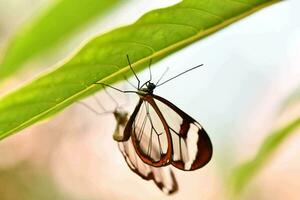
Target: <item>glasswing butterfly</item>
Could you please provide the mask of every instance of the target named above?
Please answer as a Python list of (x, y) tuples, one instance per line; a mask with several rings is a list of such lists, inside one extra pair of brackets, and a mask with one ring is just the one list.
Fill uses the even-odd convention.
[[(116, 122), (116, 127), (113, 136), (114, 140), (118, 142), (118, 147), (122, 154), (128, 166), (134, 173), (138, 175), (143, 179), (148, 181), (152, 180), (158, 188), (166, 194), (170, 195), (174, 193), (178, 190), (178, 186), (177, 181), (173, 172), (170, 168), (166, 167), (162, 168), (157, 168), (147, 164), (143, 162), (135, 152), (132, 140), (123, 141), (123, 135), (125, 127), (128, 121), (128, 112), (121, 108), (117, 101), (107, 92), (105, 88), (103, 89), (109, 97), (114, 101), (116, 105), (114, 110), (108, 111), (104, 107), (97, 98), (95, 98), (96, 102), (101, 108), (104, 112), (100, 113), (94, 109), (83, 102), (79, 102), (87, 108), (96, 114), (99, 115), (110, 113), (114, 115)], [(157, 150), (155, 154), (160, 154)]]
[(198, 169), (204, 166), (211, 160), (213, 149), (210, 139), (203, 127), (195, 120), (168, 100), (154, 94), (155, 88), (162, 85), (179, 76), (203, 65), (201, 65), (191, 68), (159, 84), (162, 77), (158, 80), (156, 84), (152, 82), (152, 77), (150, 67), (151, 59), (149, 65), (150, 75), (150, 79), (141, 85), (138, 77), (132, 67), (128, 55), (127, 57), (128, 64), (138, 82), (137, 91), (125, 91), (103, 83), (94, 83), (104, 85), (124, 93), (134, 93), (139, 96), (139, 100), (132, 114), (128, 120), (125, 126), (122, 137), (116, 139), (120, 142), (126, 142), (131, 138), (132, 144), (136, 153), (143, 162), (154, 167), (162, 167), (170, 164), (181, 170), (190, 171)]

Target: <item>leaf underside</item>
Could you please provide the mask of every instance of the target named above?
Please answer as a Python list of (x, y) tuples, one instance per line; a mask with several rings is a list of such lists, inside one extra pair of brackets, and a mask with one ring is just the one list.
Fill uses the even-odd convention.
[(30, 83), (3, 97), (0, 101), (0, 138), (6, 137), (33, 124), (38, 121), (54, 114), (81, 98), (102, 88), (98, 85), (93, 84), (96, 82), (114, 83), (123, 78), (119, 75), (129, 71), (129, 67), (127, 63), (125, 55), (128, 54), (135, 69), (138, 71), (145, 67), (151, 58), (155, 62), (171, 53), (232, 23), (262, 8), (277, 2), (277, 0), (187, 0), (170, 7), (152, 11), (144, 15), (134, 24), (117, 29), (95, 38), (90, 41), (71, 58), (63, 63), (58, 65), (56, 69), (51, 72), (39, 77)]

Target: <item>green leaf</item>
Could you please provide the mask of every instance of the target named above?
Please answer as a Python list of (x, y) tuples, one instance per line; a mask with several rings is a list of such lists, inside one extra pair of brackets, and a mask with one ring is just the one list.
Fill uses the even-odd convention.
[(232, 191), (234, 195), (240, 194), (247, 185), (262, 168), (266, 165), (267, 161), (269, 161), (271, 157), (278, 148), (291, 134), (296, 132), (296, 129), (300, 128), (300, 118), (297, 119), (289, 123), (284, 127), (270, 134), (265, 140), (258, 151), (254, 158), (242, 164), (235, 169), (230, 179), (230, 183)]
[(203, 0), (186, 0), (174, 6), (149, 12), (143, 16), (134, 24), (114, 30), (91, 40), (78, 52), (71, 58), (63, 63), (58, 64), (56, 70), (41, 76), (37, 79), (0, 99), (0, 138), (3, 138), (53, 114), (63, 109), (77, 100), (100, 89), (100, 86), (93, 83), (97, 82), (105, 82), (111, 84), (116, 82), (122, 78), (121, 74), (129, 71), (129, 67), (127, 63), (125, 55), (128, 54), (136, 71), (140, 70), (148, 63), (150, 58), (155, 62), (171, 53), (248, 15), (262, 8), (279, 1), (275, 0)]
[(73, 33), (85, 25), (97, 16), (102, 14), (118, 2), (120, 2), (120, 0), (66, 0), (57, 0), (54, 4), (42, 12), (36, 17), (23, 26), (11, 41), (7, 47), (5, 55), (0, 63), (0, 79), (6, 77), (22, 67), (22, 64), (34, 57), (39, 55), (56, 46)]

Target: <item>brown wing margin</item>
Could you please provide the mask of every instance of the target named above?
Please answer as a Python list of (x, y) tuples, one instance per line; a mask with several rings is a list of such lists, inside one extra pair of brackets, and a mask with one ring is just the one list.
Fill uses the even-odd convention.
[[(186, 140), (189, 134), (198, 134), (197, 143), (196, 141), (197, 149), (194, 156), (194, 160), (187, 166), (183, 159), (179, 160), (174, 160), (174, 150), (172, 153), (172, 162), (171, 160), (172, 165), (179, 169), (189, 171), (198, 169), (202, 167), (208, 163), (211, 159), (213, 151), (212, 144), (208, 135), (199, 123), (183, 111), (167, 100), (159, 96), (151, 94), (146, 96), (152, 96), (145, 99), (149, 99), (153, 98), (158, 101), (164, 104), (170, 108), (182, 118), (182, 121), (180, 125), (180, 130), (177, 130), (177, 133), (181, 141), (181, 137), (186, 145)], [(168, 119), (165, 120), (168, 125), (170, 129), (172, 129), (168, 123)], [(173, 149), (174, 147), (174, 140), (172, 143)]]
[[(141, 96), (139, 101), (133, 113), (128, 121), (124, 130), (124, 135), (130, 135), (136, 152), (142, 161), (147, 164), (155, 167), (159, 167), (164, 166), (170, 164), (172, 153), (172, 141), (169, 128), (167, 125), (165, 120), (162, 114), (155, 103), (152, 97), (148, 95), (144, 95), (146, 96)], [(142, 149), (135, 133), (135, 131), (141, 128), (142, 127), (135, 127), (135, 120), (140, 109), (144, 109), (140, 107), (144, 101), (148, 102), (152, 107), (155, 111), (161, 121), (163, 125), (167, 140), (168, 145), (167, 150), (165, 153), (160, 153), (160, 159), (158, 160), (154, 160), (151, 156), (144, 153)], [(144, 130), (140, 130), (144, 132), (146, 131)]]
[(125, 127), (124, 132), (124, 137), (123, 141), (126, 141), (131, 137), (132, 133), (132, 126), (139, 110), (143, 102), (142, 100), (139, 100), (138, 104), (136, 106), (134, 111), (130, 117)]

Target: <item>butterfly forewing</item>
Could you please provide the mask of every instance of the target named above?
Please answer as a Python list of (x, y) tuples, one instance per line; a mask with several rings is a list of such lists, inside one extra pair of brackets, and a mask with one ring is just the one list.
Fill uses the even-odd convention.
[(194, 170), (199, 168), (203, 166), (209, 162), (212, 156), (212, 145), (210, 140), (206, 132), (201, 125), (188, 115), (173, 104), (165, 99), (161, 97), (155, 95), (151, 95), (154, 101), (158, 108), (161, 112), (166, 122), (171, 134), (173, 150), (172, 155), (172, 165), (182, 170)]
[(151, 104), (153, 100), (144, 100), (140, 99), (139, 103), (137, 105), (133, 114), (130, 118), (127, 124), (124, 132), (129, 131), (136, 151), (142, 161), (148, 164), (156, 167), (163, 166), (169, 163), (171, 156), (172, 148), (169, 144), (171, 143), (171, 137), (168, 128), (165, 123), (162, 123), (161, 120), (164, 120), (162, 115), (156, 106)]
[[(210, 161), (212, 154), (212, 144), (206, 132), (201, 125), (188, 115), (170, 102), (163, 98), (152, 94), (148, 94), (144, 95), (141, 95), (140, 100), (126, 126), (124, 133), (128, 134), (130, 133), (135, 149), (141, 160), (150, 165), (157, 167), (166, 165), (170, 163), (177, 168), (183, 170), (195, 170), (202, 167)], [(158, 156), (152, 152), (152, 148), (158, 148), (160, 153)], [(144, 137), (145, 134), (148, 137)]]

